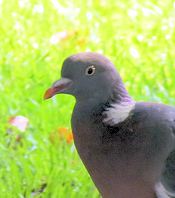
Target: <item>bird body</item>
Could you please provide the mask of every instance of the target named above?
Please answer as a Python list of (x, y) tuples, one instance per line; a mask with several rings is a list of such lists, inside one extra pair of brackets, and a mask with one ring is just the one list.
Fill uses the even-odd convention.
[[(165, 105), (150, 103), (136, 103), (135, 108), (131, 111), (129, 116), (122, 122), (112, 126), (103, 122), (104, 111), (104, 107), (97, 109), (88, 109), (93, 105), (85, 105), (77, 104), (74, 109), (72, 121), (72, 126), (74, 133), (75, 144), (81, 158), (101, 193), (105, 197), (117, 198), (118, 197), (141, 197), (149, 198), (154, 197), (154, 184), (160, 180), (160, 175), (163, 168), (164, 162), (175, 145), (175, 141), (174, 137), (175, 133), (175, 124), (172, 115), (175, 119), (175, 109)], [(142, 189), (141, 192), (137, 191), (134, 189)], [(144, 186), (145, 192), (142, 190)], [(122, 195), (125, 191), (126, 195)]]
[(82, 53), (72, 56), (66, 59), (63, 64), (62, 75), (63, 80), (55, 82), (52, 87), (45, 93), (45, 98), (49, 98), (58, 93), (64, 93), (76, 96), (76, 102), (72, 116), (72, 126), (75, 144), (78, 152), (93, 181), (104, 198), (164, 198), (175, 196), (175, 108), (164, 104), (140, 102), (135, 102), (129, 95), (123, 84), (120, 76), (111, 62), (106, 58), (96, 53)]

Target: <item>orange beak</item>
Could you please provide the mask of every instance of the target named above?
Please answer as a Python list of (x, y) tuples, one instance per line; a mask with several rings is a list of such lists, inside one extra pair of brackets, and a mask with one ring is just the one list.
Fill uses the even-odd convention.
[(70, 86), (71, 84), (72, 86), (72, 82), (71, 80), (66, 78), (63, 78), (57, 81), (48, 89), (46, 91), (44, 95), (44, 99), (48, 99), (53, 97), (55, 95), (59, 93), (68, 93), (65, 91), (68, 91), (68, 89)]

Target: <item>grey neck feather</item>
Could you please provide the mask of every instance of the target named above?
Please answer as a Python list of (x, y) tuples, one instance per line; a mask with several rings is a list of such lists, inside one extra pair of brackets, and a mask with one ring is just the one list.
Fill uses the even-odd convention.
[(123, 82), (121, 82), (123, 81), (119, 82), (118, 81), (117, 86), (114, 86), (113, 91), (111, 95), (111, 101), (109, 102), (114, 103), (120, 104), (125, 103), (132, 103), (133, 101), (131, 97), (129, 95), (125, 87), (124, 86)]
[[(111, 93), (109, 90), (109, 93), (105, 95), (104, 94), (104, 90), (100, 90), (99, 91), (94, 97), (91, 97), (86, 100), (81, 100), (77, 99), (77, 101), (76, 105), (80, 111), (81, 108), (83, 113), (84, 111), (86, 115), (90, 114), (95, 114), (102, 115), (102, 120), (104, 124), (111, 125), (111, 126), (119, 123), (124, 121), (130, 114), (130, 112), (134, 109), (135, 105), (135, 103), (129, 95), (122, 82), (123, 81), (118, 81), (120, 82), (115, 83), (111, 90), (113, 91)], [(98, 93), (101, 91), (102, 93)], [(103, 94), (103, 97), (99, 97), (102, 96)]]

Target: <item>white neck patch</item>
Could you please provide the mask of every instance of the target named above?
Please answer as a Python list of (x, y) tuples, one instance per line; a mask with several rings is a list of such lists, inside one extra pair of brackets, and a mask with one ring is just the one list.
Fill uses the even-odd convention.
[(103, 112), (103, 115), (105, 115), (105, 118), (103, 120), (104, 123), (109, 125), (112, 126), (119, 123), (123, 122), (130, 114), (130, 113), (135, 107), (135, 102), (133, 102), (131, 103), (114, 104), (113, 104)]

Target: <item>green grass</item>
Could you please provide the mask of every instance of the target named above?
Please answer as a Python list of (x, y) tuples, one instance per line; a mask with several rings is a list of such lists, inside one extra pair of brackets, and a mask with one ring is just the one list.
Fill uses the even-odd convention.
[[(61, 95), (49, 101), (42, 101), (43, 94), (53, 81), (59, 78), (62, 61), (71, 54), (87, 50), (101, 52), (110, 58), (115, 64), (125, 82), (130, 94), (137, 100), (147, 100), (175, 104), (175, 5), (171, 0), (158, 1), (152, 0), (146, 1), (142, 0), (120, 1), (111, 0), (107, 1), (89, 1), (85, 2), (78, 0), (62, 1), (18, 0), (8, 1), (0, 0), (0, 132), (0, 198), (7, 198), (39, 197), (48, 198), (98, 198), (98, 194), (75, 150), (73, 144), (68, 144), (63, 140), (59, 140), (55, 146), (49, 139), (50, 133), (60, 127), (70, 127), (70, 117), (75, 100), (69, 96)], [(12, 127), (12, 134), (6, 135), (9, 129), (8, 118), (17, 115), (27, 116), (30, 122), (28, 129), (23, 133)], [(57, 32), (67, 32), (68, 36), (52, 45), (54, 36)], [(47, 183), (45, 191), (37, 195), (31, 192), (37, 191), (43, 183)], [(21, 144), (17, 144), (15, 140), (17, 135), (22, 135)]]

